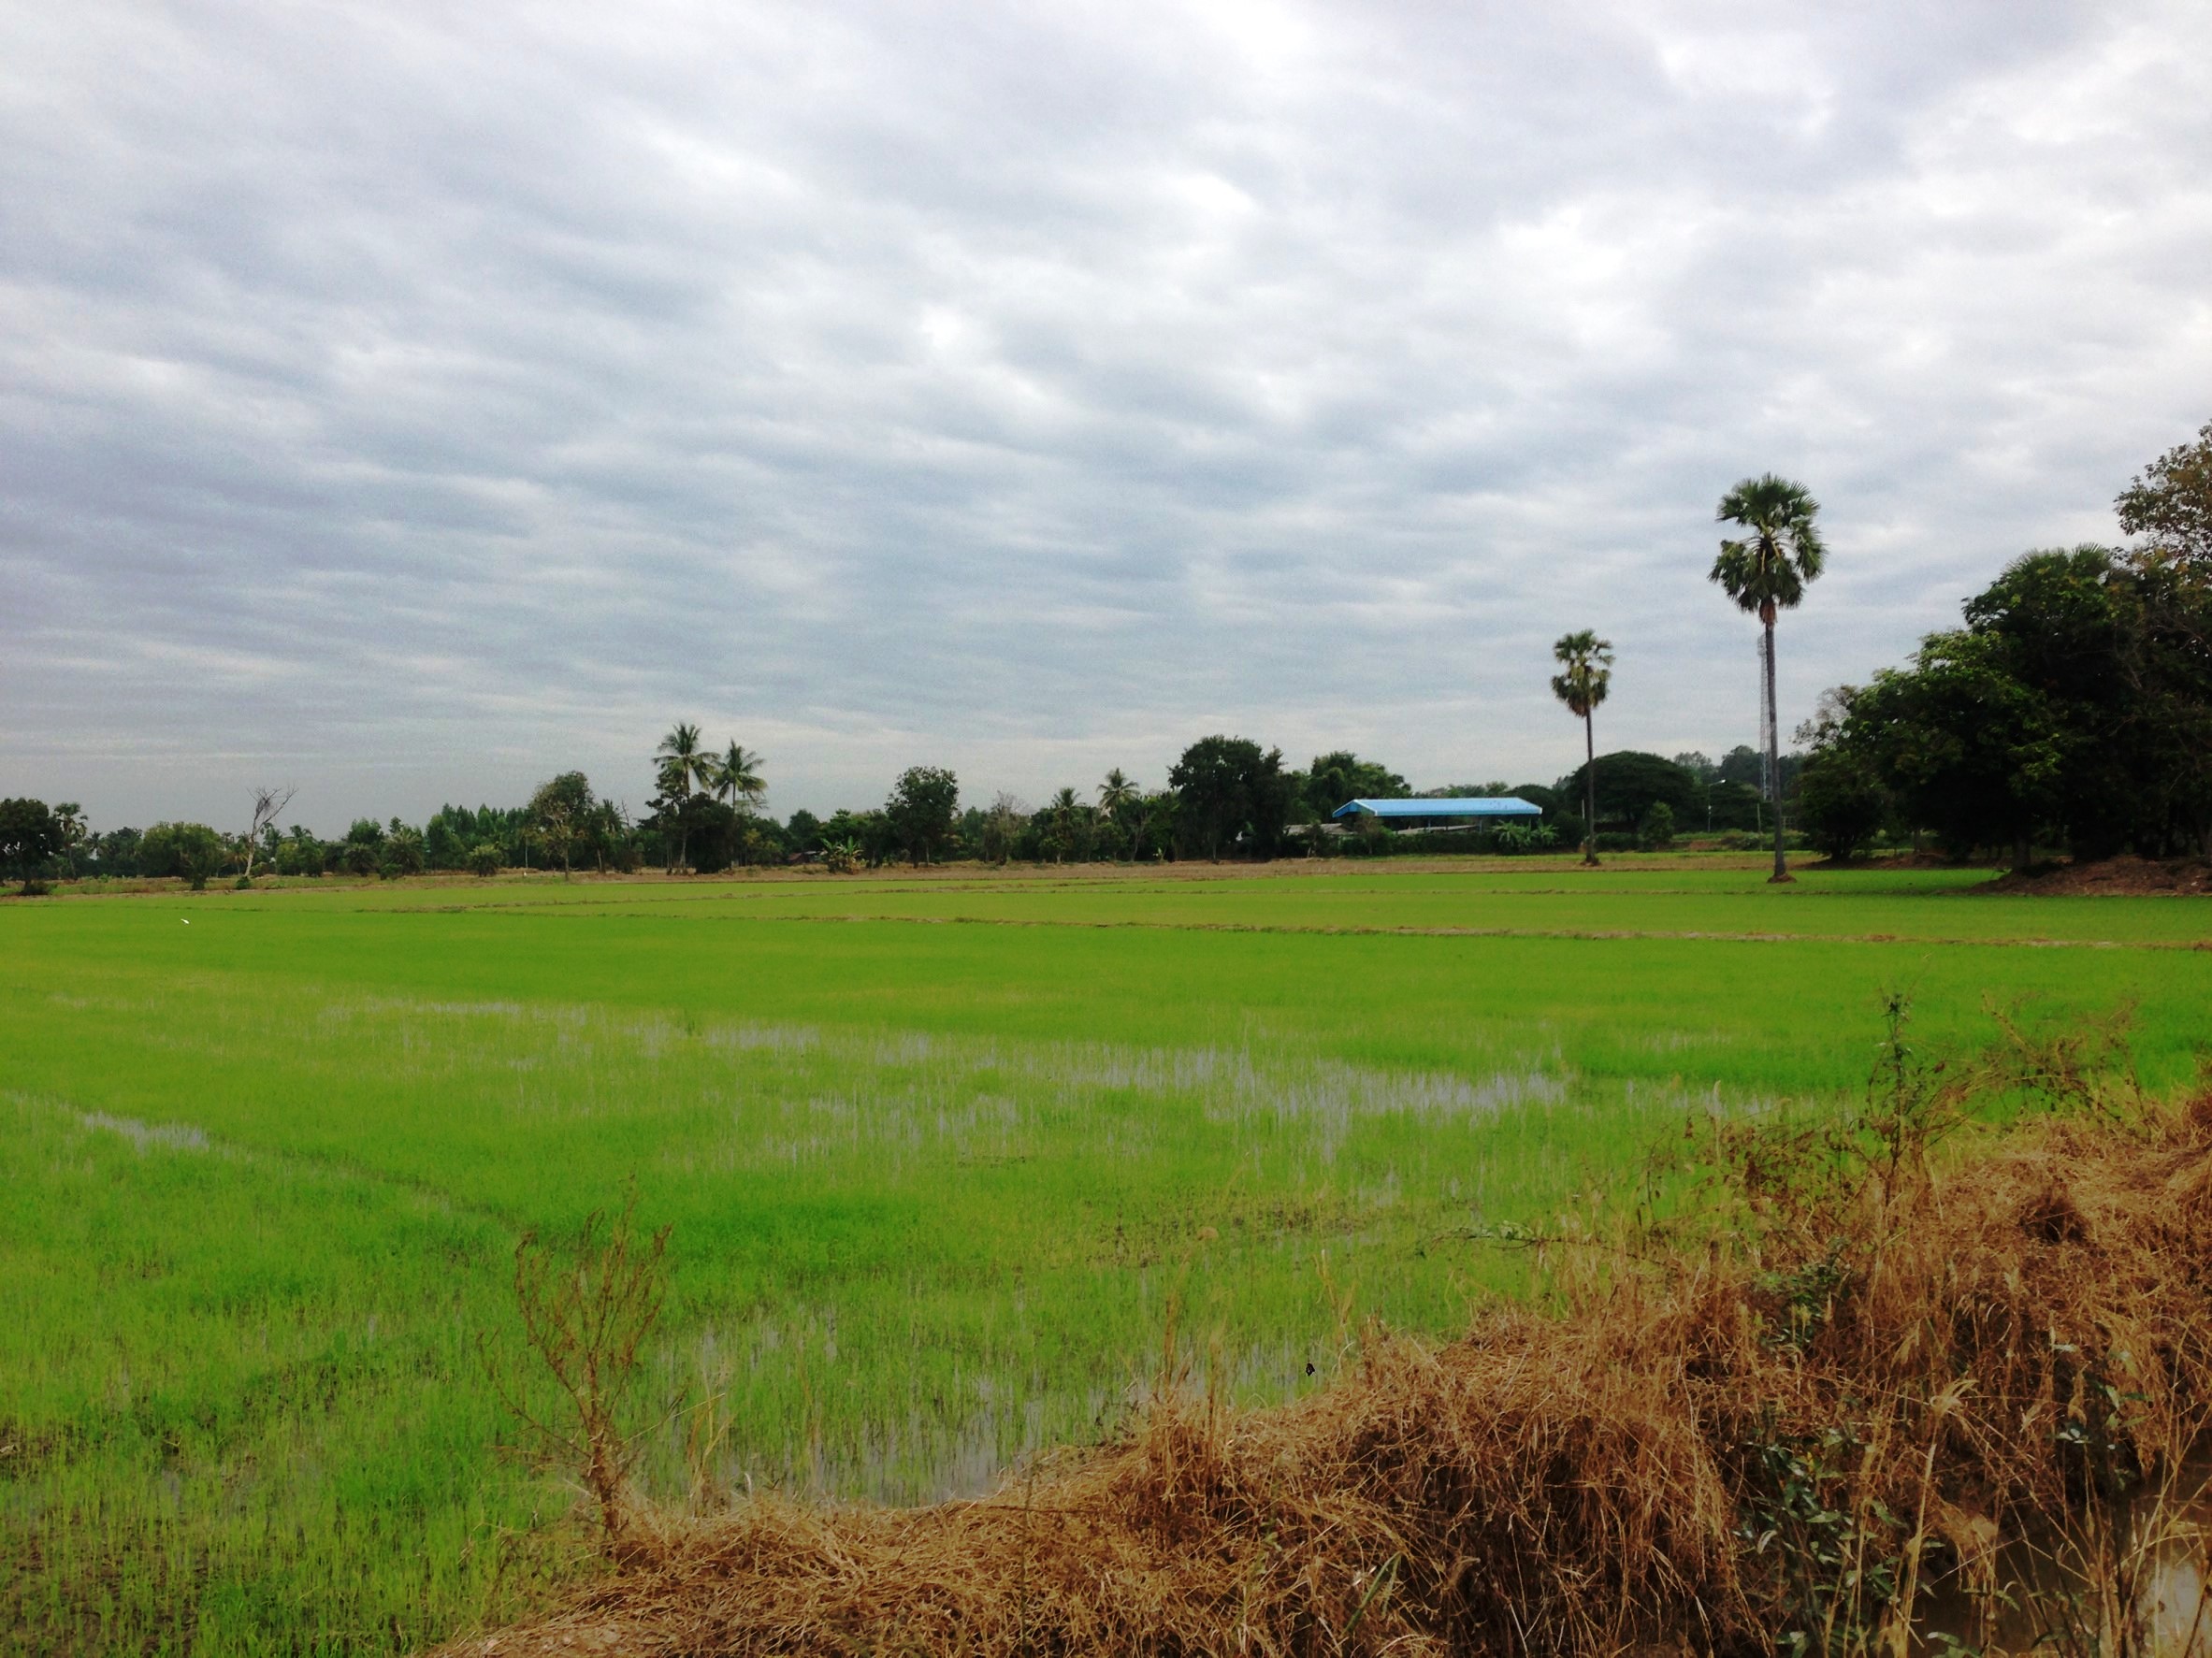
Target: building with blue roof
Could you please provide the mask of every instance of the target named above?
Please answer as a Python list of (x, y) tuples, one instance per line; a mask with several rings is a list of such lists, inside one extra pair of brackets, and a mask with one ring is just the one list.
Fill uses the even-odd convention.
[(1388, 823), (1393, 829), (1414, 829), (1468, 827), (1474, 821), (1487, 819), (1533, 819), (1541, 817), (1541, 808), (1530, 801), (1511, 797), (1467, 797), (1421, 799), (1352, 800), (1332, 813), (1332, 820), (1346, 821), (1368, 815)]

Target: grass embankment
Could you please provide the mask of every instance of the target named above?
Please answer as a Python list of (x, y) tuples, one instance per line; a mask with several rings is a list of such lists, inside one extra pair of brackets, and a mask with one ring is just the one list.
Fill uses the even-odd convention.
[[(562, 1487), (497, 1454), (506, 1428), (477, 1345), (513, 1351), (510, 1253), (523, 1229), (571, 1227), (635, 1174), (643, 1216), (675, 1226), (674, 1301), (652, 1362), (658, 1396), (721, 1399), (725, 1483), (906, 1502), (976, 1491), (1025, 1449), (1097, 1435), (1147, 1383), (1171, 1288), (1231, 1403), (1294, 1399), (1330, 1378), (1343, 1302), (1410, 1333), (1457, 1334), (1473, 1300), (1520, 1285), (1520, 1263), (1438, 1238), (1476, 1222), (1542, 1224), (1586, 1189), (1625, 1178), (1684, 1112), (1846, 1094), (1864, 1080), (1877, 990), (1909, 986), (1930, 1040), (1977, 1038), (1985, 994), (2037, 997), (2047, 1017), (2139, 1002), (2138, 1055), (2155, 1085), (2186, 1077), (2212, 996), (2212, 953), (2172, 949), (2212, 929), (2192, 901), (1969, 898), (1947, 872), (1817, 877), (1770, 898), (1756, 870), (1667, 868), (1583, 874), (1534, 863), (1471, 877), (1429, 870), (1233, 879), (486, 884), (46, 901), (0, 906), (0, 1181), (1, 1269), (0, 1640), (31, 1651), (375, 1651), (424, 1644), (541, 1595), (538, 1521), (567, 1507)], [(641, 1476), (662, 1495), (687, 1480), (680, 1423), (658, 1438)], [(2110, 947), (2049, 949), (1941, 940), (2057, 936)], [(920, 924), (987, 914), (1009, 926)]]
[[(1843, 1658), (1942, 1648), (2191, 1654), (2212, 1645), (2189, 1567), (2205, 1557), (2203, 1442), (2212, 1391), (2212, 1093), (2164, 1107), (2118, 1094), (2059, 1045), (1984, 1075), (1945, 1080), (1898, 1049), (1887, 1086), (1855, 1115), (1803, 1123), (1719, 1124), (1683, 1161), (1699, 1202), (1667, 1221), (1615, 1212), (1600, 1229), (1545, 1240), (1559, 1267), (1539, 1306), (1494, 1305), (1465, 1340), (1441, 1348), (1378, 1333), (1335, 1386), (1296, 1405), (1242, 1413), (1174, 1379), (1114, 1444), (1042, 1462), (984, 1500), (903, 1511), (755, 1500), (707, 1521), (616, 1507), (607, 1528), (622, 1566), (561, 1616), (455, 1651), (523, 1655), (590, 1649), (728, 1654), (1067, 1653), (1822, 1652)], [(1934, 1165), (1930, 1153), (1985, 1090), (2025, 1080), (2064, 1117), (2015, 1123)]]

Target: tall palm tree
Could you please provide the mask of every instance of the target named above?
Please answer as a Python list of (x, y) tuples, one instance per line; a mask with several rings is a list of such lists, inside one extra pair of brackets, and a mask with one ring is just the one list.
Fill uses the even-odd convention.
[(1819, 505), (1802, 485), (1771, 473), (1742, 481), (1722, 497), (1715, 516), (1748, 532), (1741, 539), (1724, 540), (1710, 576), (1742, 610), (1757, 614), (1764, 629), (1762, 657), (1765, 698), (1764, 742), (1770, 788), (1776, 806), (1771, 882), (1790, 881), (1786, 860), (1780, 795), (1778, 723), (1775, 713), (1775, 622), (1780, 608), (1795, 608), (1802, 599), (1805, 584), (1821, 574), (1826, 553), (1815, 520)]
[[(661, 741), (656, 751), (661, 792), (677, 807), (679, 829), (678, 862), (687, 862), (687, 824), (683, 810), (696, 784), (703, 787), (712, 774), (715, 759), (702, 746), (699, 726), (681, 721)], [(668, 868), (672, 874), (673, 862)]]
[[(1100, 809), (1111, 823), (1125, 830), (1127, 827), (1125, 820), (1142, 797), (1137, 786), (1118, 767), (1109, 771), (1098, 790)], [(1131, 857), (1134, 858), (1134, 839)]]
[(1140, 798), (1138, 786), (1118, 767), (1109, 771), (1098, 790), (1100, 807), (1110, 815), (1118, 815)]
[(1584, 719), (1586, 743), (1584, 864), (1592, 867), (1599, 863), (1596, 854), (1594, 709), (1607, 698), (1613, 655), (1611, 642), (1599, 640), (1591, 629), (1563, 635), (1554, 644), (1554, 655), (1564, 670), (1550, 682), (1554, 694), (1575, 716)]
[(725, 752), (711, 761), (713, 790), (716, 796), (734, 805), (756, 806), (766, 797), (766, 785), (761, 773), (762, 757), (732, 740)]

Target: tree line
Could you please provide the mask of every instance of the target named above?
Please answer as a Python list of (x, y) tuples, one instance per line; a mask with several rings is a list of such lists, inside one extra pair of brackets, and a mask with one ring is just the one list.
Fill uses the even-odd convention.
[(880, 806), (769, 816), (764, 759), (736, 741), (716, 748), (694, 723), (678, 722), (652, 752), (654, 794), (639, 817), (571, 771), (548, 779), (520, 807), (442, 807), (422, 825), (361, 818), (335, 842), (274, 821), (290, 791), (258, 790), (249, 829), (230, 835), (191, 821), (94, 832), (78, 804), (0, 799), (0, 867), (23, 881), (99, 875), (251, 880), (257, 867), (289, 876), (548, 870), (716, 872), (737, 866), (809, 861), (833, 870), (952, 858), (1048, 862), (1277, 857), (1288, 847), (1373, 855), (1401, 848), (1504, 852), (1670, 845), (1682, 833), (1757, 834), (1773, 846), (1775, 879), (1785, 879), (1787, 819), (1838, 860), (1880, 841), (1930, 838), (1954, 857), (2000, 851), (2025, 864), (2038, 846), (2062, 846), (2076, 856), (2212, 854), (2212, 424), (2140, 472), (2115, 503), (2128, 547), (2087, 545), (2026, 553), (1964, 605), (1963, 627), (1928, 635), (1909, 663), (1829, 691), (1796, 735), (1804, 752), (1782, 753), (1773, 698), (1775, 626), (1825, 565), (1817, 503), (1801, 485), (1772, 474), (1744, 480), (1722, 497), (1716, 517), (1733, 527), (1709, 574), (1733, 603), (1761, 622), (1762, 751), (1743, 744), (1722, 757), (1596, 751), (1595, 713), (1608, 697), (1614, 647), (1587, 629), (1559, 639), (1552, 690), (1584, 728), (1584, 764), (1552, 784), (1454, 784), (1426, 795), (1517, 796), (1543, 809), (1540, 826), (1506, 822), (1414, 838), (1366, 818), (1346, 832), (1315, 832), (1346, 800), (1418, 798), (1397, 771), (1342, 749), (1289, 769), (1279, 748), (1221, 733), (1187, 746), (1156, 789), (1115, 768), (1092, 788), (1064, 787), (1037, 808), (1001, 793), (988, 805), (963, 804), (951, 770), (919, 764), (903, 772)]
[[(195, 887), (260, 873), (395, 878), (428, 872), (722, 871), (735, 867), (805, 863), (839, 870), (954, 859), (1048, 863), (1274, 858), (1292, 848), (1366, 857), (1410, 850), (1520, 853), (1580, 843), (1586, 830), (1575, 805), (1592, 791), (1585, 769), (1549, 784), (1465, 783), (1416, 791), (1396, 770), (1343, 749), (1316, 756), (1306, 769), (1286, 768), (1280, 749), (1221, 734), (1191, 743), (1154, 789), (1115, 767), (1092, 787), (1064, 786), (1035, 807), (1002, 792), (987, 804), (963, 803), (950, 769), (918, 765), (903, 772), (881, 805), (818, 815), (802, 808), (781, 821), (762, 810), (767, 792), (763, 757), (735, 742), (710, 751), (695, 724), (676, 725), (652, 754), (656, 790), (642, 816), (598, 794), (581, 771), (558, 773), (517, 807), (444, 805), (422, 823), (360, 818), (336, 840), (262, 819), (259, 808), (282, 791), (259, 791), (254, 827), (238, 834), (186, 821), (94, 833), (77, 805), (0, 800), (0, 867), (20, 878), (180, 877)], [(1669, 844), (1678, 829), (1751, 829), (1761, 822), (1756, 753), (1742, 746), (1715, 764), (1699, 754), (1663, 757), (1626, 751), (1599, 757), (1597, 843), (1600, 847)], [(1368, 817), (1343, 832), (1315, 833), (1347, 800), (1470, 796), (1525, 798), (1546, 813), (1540, 825), (1504, 821), (1440, 834), (1403, 835)]]
[(2212, 423), (2191, 442), (2171, 449), (2138, 474), (2114, 503), (2127, 547), (2089, 544), (2026, 552), (1962, 606), (1962, 626), (1927, 635), (1908, 662), (1829, 691), (1797, 736), (1808, 746), (1801, 786), (1804, 828), (1835, 857), (1846, 858), (1881, 833), (1925, 832), (1951, 854), (2000, 853), (2024, 867), (2045, 847), (2090, 860), (2128, 850), (2147, 857), (2212, 856)]

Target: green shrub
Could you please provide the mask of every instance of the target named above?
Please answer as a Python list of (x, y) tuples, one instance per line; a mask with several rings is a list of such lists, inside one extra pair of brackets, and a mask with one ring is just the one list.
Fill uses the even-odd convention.
[(220, 835), (209, 826), (194, 823), (158, 823), (146, 831), (140, 844), (141, 872), (153, 876), (181, 875), (195, 891), (204, 889), (210, 877), (219, 872), (229, 859), (229, 850)]

